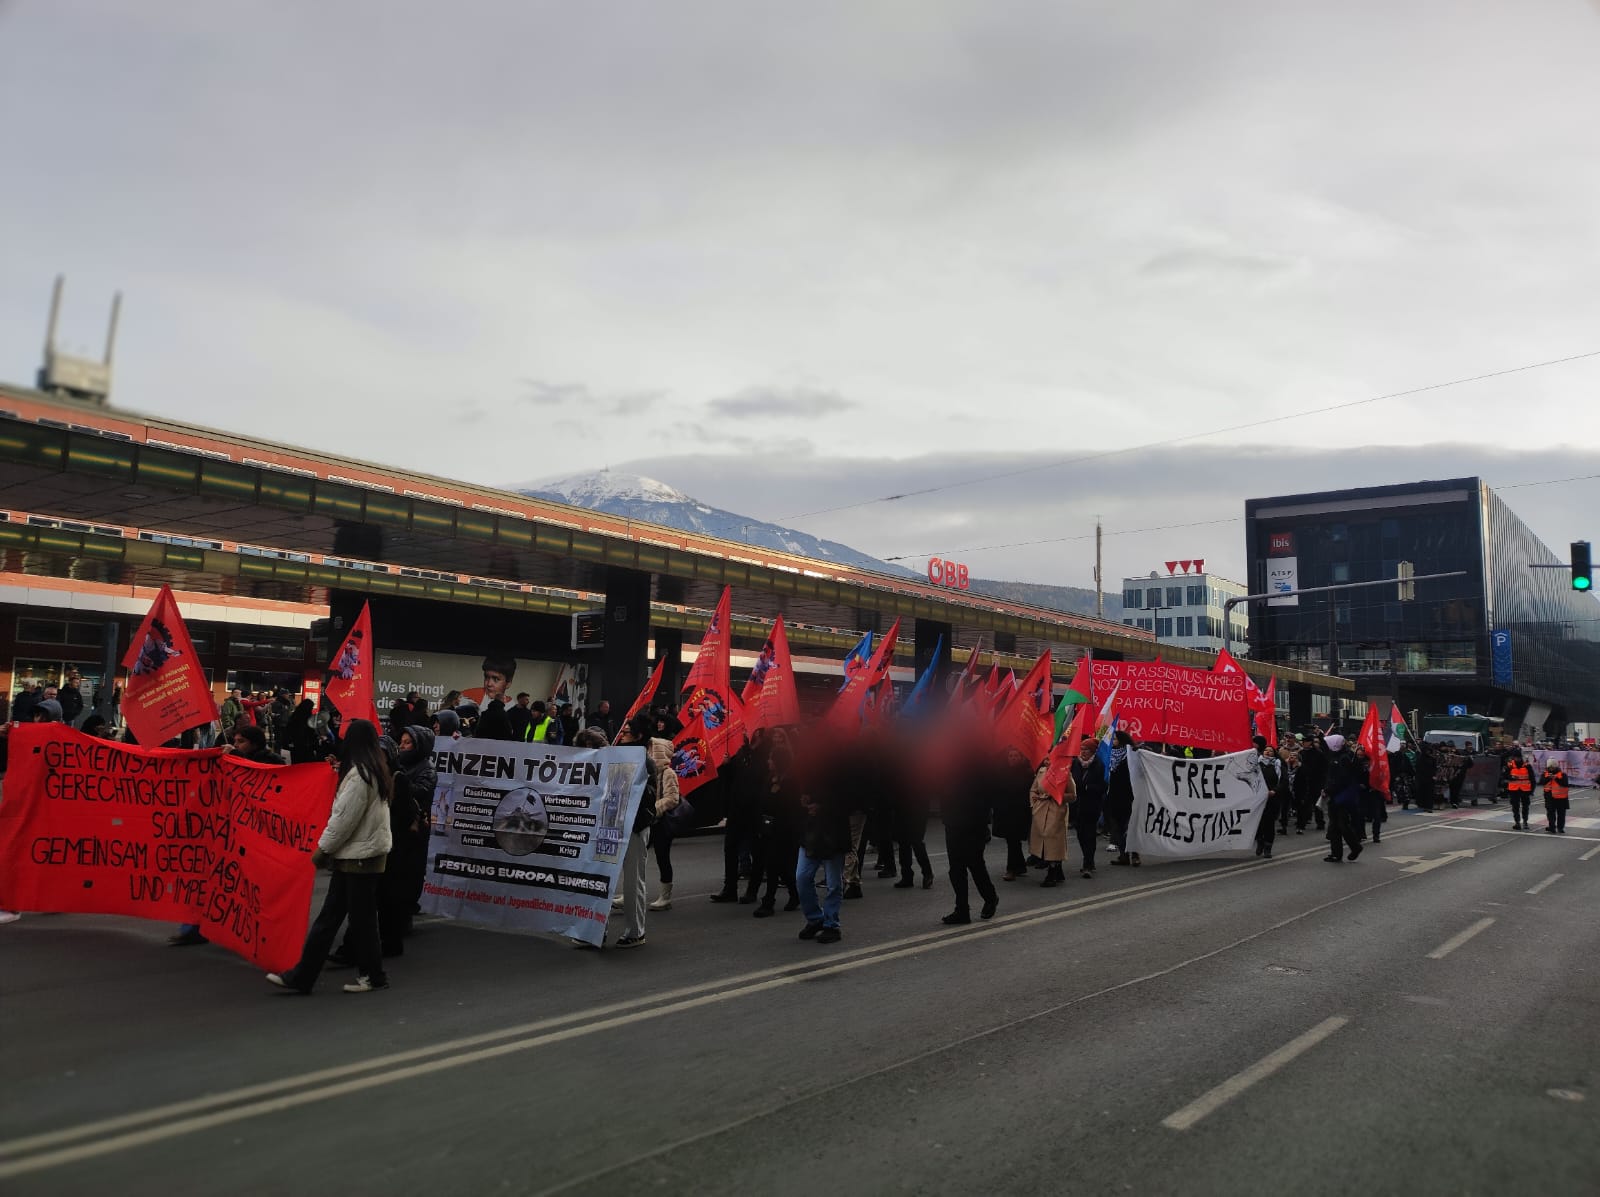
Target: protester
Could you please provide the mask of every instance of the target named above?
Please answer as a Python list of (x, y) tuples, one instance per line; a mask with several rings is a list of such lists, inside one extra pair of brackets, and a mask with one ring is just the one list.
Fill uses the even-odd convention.
[(313, 763), (323, 756), (321, 740), (311, 724), (315, 711), (315, 704), (309, 699), (302, 699), (288, 720), (280, 746), (288, 751), (291, 764)]
[(1119, 854), (1111, 860), (1112, 865), (1137, 866), (1142, 863), (1138, 853), (1129, 853), (1127, 848), (1128, 830), (1132, 815), (1134, 800), (1132, 785), (1130, 756), (1135, 749), (1133, 738), (1128, 732), (1119, 729), (1115, 734), (1111, 755), (1104, 812), (1105, 821), (1108, 827), (1110, 844)]
[(1099, 822), (1102, 814), (1108, 786), (1104, 763), (1099, 756), (1094, 738), (1085, 735), (1081, 740), (1078, 757), (1071, 765), (1071, 775), (1077, 797), (1072, 812), (1075, 831), (1083, 858), (1080, 876), (1087, 880), (1093, 879), (1094, 875)]
[(1329, 754), (1320, 729), (1312, 728), (1309, 739), (1300, 750), (1300, 765), (1295, 777), (1294, 791), (1297, 834), (1303, 834), (1314, 816), (1317, 830), (1325, 830), (1325, 817), (1319, 801), (1325, 785)]
[(1278, 819), (1279, 807), (1284, 804), (1288, 791), (1288, 783), (1286, 771), (1278, 758), (1276, 749), (1268, 745), (1265, 737), (1258, 735), (1252, 739), (1259, 758), (1258, 766), (1267, 790), (1268, 798), (1259, 823), (1255, 843), (1255, 855), (1271, 859), (1274, 840), (1274, 828)]
[(232, 749), (234, 754), (245, 760), (262, 764), (283, 765), (282, 757), (268, 748), (265, 732), (259, 726), (236, 722), (232, 737)]
[[(415, 906), (415, 895), (412, 883), (419, 837), (427, 834), (421, 823), (419, 803), (412, 789), (410, 776), (401, 769), (399, 745), (385, 735), (379, 742), (393, 783), (389, 806), (389, 821), (392, 843), (378, 886), (377, 901), (377, 924), (381, 957), (386, 959), (403, 955), (405, 937), (410, 934)], [(345, 942), (326, 959), (330, 967), (349, 967), (357, 963), (347, 930)], [(402, 740), (409, 742), (409, 732), (402, 732)]]
[(598, 702), (595, 712), (589, 717), (589, 726), (596, 727), (603, 731), (610, 738), (614, 738), (617, 730), (617, 717), (612, 714), (611, 705), (608, 700), (603, 699)]
[[(766, 857), (766, 846), (762, 843), (765, 818), (763, 813), (770, 781), (766, 730), (757, 730), (751, 737), (749, 743), (730, 759), (724, 771), (724, 791), (727, 796), (723, 849), (723, 879), (721, 889), (709, 896), (712, 903), (754, 903), (763, 876), (771, 872)], [(749, 883), (743, 897), (738, 892), (741, 853), (747, 848), (758, 866), (749, 873)], [(793, 857), (784, 866), (785, 873), (792, 871)]]
[[(810, 788), (801, 788), (798, 797), (803, 816), (795, 870), (795, 884), (806, 921), (798, 938), (829, 944), (841, 940), (840, 918), (845, 888), (845, 854), (853, 842), (850, 811), (846, 800), (834, 786), (827, 786), (820, 792)], [(820, 905), (816, 893), (816, 874), (820, 868), (825, 872), (826, 896)]]
[(786, 913), (800, 909), (801, 901), (796, 884), (796, 867), (803, 828), (802, 790), (799, 783), (794, 743), (790, 729), (776, 726), (761, 735), (761, 750), (751, 763), (761, 781), (761, 794), (759, 807), (760, 833), (757, 839), (759, 867), (756, 874), (765, 878), (765, 891), (753, 916), (759, 918), (771, 917), (775, 911), (776, 890), (782, 885), (787, 891)]
[(948, 926), (971, 923), (969, 878), (982, 900), (980, 915), (983, 919), (992, 918), (998, 906), (998, 895), (984, 862), (984, 849), (990, 837), (991, 796), (996, 782), (995, 769), (973, 745), (963, 750), (940, 806), (944, 828), (949, 876), (954, 894), (955, 907), (942, 921)]
[[(673, 747), (670, 741), (657, 737), (649, 737), (645, 744), (650, 765), (657, 773), (658, 785), (654, 808), (656, 818), (651, 833), (651, 845), (657, 864), (661, 885), (657, 898), (649, 904), (648, 909), (655, 911), (671, 910), (674, 877), (671, 853), (673, 840), (678, 831), (691, 829), (693, 825), (692, 807), (683, 799), (672, 759)], [(752, 900), (755, 887), (752, 883), (751, 890)]]
[(926, 845), (926, 835), (929, 813), (926, 791), (915, 779), (916, 760), (903, 745), (895, 743), (895, 759), (890, 770), (893, 776), (888, 802), (894, 813), (893, 839), (898, 850), (899, 879), (893, 888), (909, 889), (913, 887), (913, 860), (920, 872), (922, 889), (931, 889), (934, 883), (933, 871)]
[(530, 705), (531, 695), (525, 691), (517, 694), (514, 705), (506, 711), (511, 728), (511, 738), (516, 741), (527, 742), (531, 740), (533, 727), (533, 715)]
[(1330, 844), (1330, 853), (1324, 860), (1330, 863), (1343, 863), (1344, 849), (1348, 845), (1350, 862), (1356, 861), (1361, 853), (1360, 832), (1360, 804), (1362, 787), (1366, 784), (1366, 772), (1346, 745), (1344, 736), (1334, 733), (1323, 738), (1329, 756), (1324, 791), (1328, 804), (1327, 838)]
[(1067, 843), (1067, 804), (1076, 800), (1076, 793), (1069, 775), (1065, 782), (1063, 800), (1059, 803), (1044, 789), (1044, 780), (1049, 768), (1047, 763), (1037, 771), (1029, 794), (1031, 811), (1030, 853), (1042, 861), (1046, 871), (1041, 887), (1055, 887), (1063, 883)]
[[(618, 745), (636, 745), (647, 748), (646, 759), (647, 781), (645, 791), (636, 813), (622, 867), (620, 892), (623, 932), (615, 946), (625, 949), (644, 946), (646, 942), (646, 871), (651, 832), (655, 821), (655, 806), (664, 786), (664, 774), (672, 772), (670, 765), (664, 766), (647, 750), (652, 728), (651, 720), (641, 715), (619, 733)], [(594, 729), (580, 731), (578, 747), (606, 747), (603, 734)]]
[(993, 803), (993, 824), (995, 836), (1006, 844), (1006, 863), (1001, 880), (1009, 882), (1027, 876), (1027, 867), (1024, 847), (1031, 835), (1032, 814), (1029, 797), (1034, 774), (1032, 766), (1018, 749), (1011, 747), (1005, 750), (1004, 758), (996, 773)]
[(267, 973), (268, 981), (290, 993), (311, 994), (342, 923), (349, 917), (350, 931), (347, 942), (358, 971), (356, 979), (343, 987), (346, 993), (364, 993), (388, 987), (378, 936), (378, 886), (393, 843), (389, 807), (393, 784), (374, 724), (357, 718), (345, 725), (338, 788), (331, 812), (313, 855), (313, 865), (331, 868), (332, 873), (324, 903), (307, 936), (299, 962), (288, 973)]

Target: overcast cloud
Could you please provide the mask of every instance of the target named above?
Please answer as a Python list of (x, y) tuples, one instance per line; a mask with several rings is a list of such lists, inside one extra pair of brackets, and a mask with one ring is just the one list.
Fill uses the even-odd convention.
[[(707, 500), (768, 519), (985, 472), (1011, 454), (1053, 459), (1169, 439), (1600, 348), (1600, 6), (1575, 0), (1307, 0), (724, 3), (578, 5), (525, 0), (160, 3), (0, 0), (0, 153), (13, 173), (0, 201), (0, 376), (25, 382), (36, 366), (51, 276), (69, 274), (65, 341), (98, 348), (111, 290), (127, 292), (115, 391), (122, 406), (493, 484), (648, 457), (657, 476)], [(1494, 454), (1564, 448), (1565, 473), (1600, 473), (1600, 357), (1224, 435), (1174, 451), (962, 489), (799, 525), (882, 553), (997, 544), (1043, 529), (1077, 533), (1097, 510), (1112, 528), (1238, 514), (1248, 493), (1324, 486), (1470, 472), (1522, 482), (1545, 466)], [(1569, 515), (1600, 508), (1594, 482), (1508, 494), (1550, 543), (1593, 530)], [(982, 571), (1064, 582), (1071, 543), (1053, 560), (995, 551)], [(1409, 452), (1363, 454), (1341, 475), (1321, 457), (1280, 469), (1290, 447), (1411, 446)], [(1143, 565), (1233, 533), (1197, 529), (1128, 556)]]

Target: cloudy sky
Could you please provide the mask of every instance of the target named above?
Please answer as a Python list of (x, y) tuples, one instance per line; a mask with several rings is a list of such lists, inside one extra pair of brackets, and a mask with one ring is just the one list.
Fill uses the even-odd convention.
[[(1475, 472), (1504, 485), (1600, 471), (1600, 357), (1244, 429), (1223, 429), (1600, 349), (1600, 6), (1593, 0), (1130, 0), (537, 3), (0, 0), (0, 161), (0, 376), (26, 382), (37, 362), (50, 278), (69, 274), (65, 342), (97, 348), (111, 290), (126, 292), (115, 397), (126, 407), (495, 484), (631, 463), (714, 504), (776, 520), (862, 499), (1026, 469), (1027, 475), (794, 521), (879, 555), (964, 555), (979, 574), (1086, 584), (1085, 534), (1105, 516), (1110, 578), (1194, 554), (1239, 573), (1239, 513), (1250, 495)], [(1593, 534), (1600, 480), (1507, 492), (1549, 544)], [(1044, 470), (1035, 467), (1181, 438), (1182, 443)]]

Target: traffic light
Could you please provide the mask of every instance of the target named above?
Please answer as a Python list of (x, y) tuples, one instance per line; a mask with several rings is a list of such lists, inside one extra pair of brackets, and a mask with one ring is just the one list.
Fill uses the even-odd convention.
[(1570, 551), (1571, 573), (1571, 585), (1573, 590), (1582, 592), (1591, 590), (1593, 585), (1591, 554), (1591, 544), (1587, 541), (1571, 542)]

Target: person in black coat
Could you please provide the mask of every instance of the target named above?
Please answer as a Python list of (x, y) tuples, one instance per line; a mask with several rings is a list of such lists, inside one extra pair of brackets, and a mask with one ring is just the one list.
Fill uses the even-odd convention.
[(1108, 791), (1108, 781), (1104, 765), (1097, 752), (1097, 745), (1093, 737), (1086, 736), (1081, 740), (1078, 758), (1072, 763), (1071, 770), (1077, 796), (1073, 805), (1074, 827), (1083, 857), (1081, 878), (1093, 879), (1099, 825)]
[(993, 797), (994, 834), (1005, 842), (1007, 850), (1006, 866), (1001, 880), (1012, 881), (1027, 875), (1025, 846), (1031, 833), (1032, 814), (1029, 796), (1035, 769), (1015, 747), (1007, 749), (1003, 760), (996, 773), (996, 788)]
[(1293, 787), (1296, 810), (1296, 832), (1302, 834), (1314, 816), (1318, 831), (1325, 828), (1325, 817), (1317, 802), (1324, 789), (1328, 763), (1328, 753), (1321, 732), (1314, 732), (1301, 751), (1300, 764), (1294, 779)]
[[(776, 727), (759, 733), (758, 753), (752, 756), (749, 767), (760, 780), (761, 788), (755, 813), (758, 876), (765, 877), (765, 890), (753, 917), (770, 918), (775, 912), (776, 891), (782, 885), (789, 894), (784, 910), (790, 912), (800, 909), (800, 899), (795, 881), (795, 869), (802, 828), (802, 793), (797, 774), (797, 762), (789, 728)], [(731, 867), (736, 881), (738, 863), (735, 845)]]
[[(720, 775), (727, 801), (723, 847), (723, 884), (720, 890), (709, 897), (712, 902), (749, 904), (755, 902), (766, 869), (765, 846), (762, 842), (763, 808), (769, 781), (765, 730), (758, 730), (747, 745), (726, 764)], [(744, 895), (740, 895), (738, 887), (741, 857), (747, 857), (753, 864)]]
[(1125, 731), (1120, 730), (1115, 733), (1115, 747), (1113, 751), (1105, 805), (1105, 818), (1108, 828), (1110, 842), (1118, 854), (1110, 863), (1124, 866), (1141, 864), (1138, 854), (1129, 854), (1127, 847), (1128, 828), (1132, 817), (1134, 797), (1131, 781), (1131, 757), (1136, 748), (1132, 736)]
[(1343, 735), (1331, 734), (1324, 738), (1329, 755), (1324, 790), (1328, 800), (1328, 820), (1327, 835), (1330, 845), (1330, 854), (1324, 859), (1330, 863), (1341, 863), (1344, 858), (1344, 847), (1349, 846), (1349, 861), (1354, 862), (1361, 854), (1361, 798), (1368, 781), (1367, 770), (1346, 745)]
[(980, 918), (992, 918), (998, 906), (998, 894), (988, 873), (983, 855), (990, 836), (991, 797), (1004, 782), (1004, 776), (994, 763), (975, 752), (967, 755), (957, 767), (941, 803), (941, 816), (944, 827), (949, 874), (955, 898), (955, 909), (941, 920), (947, 925), (970, 924), (969, 877), (983, 900)]

